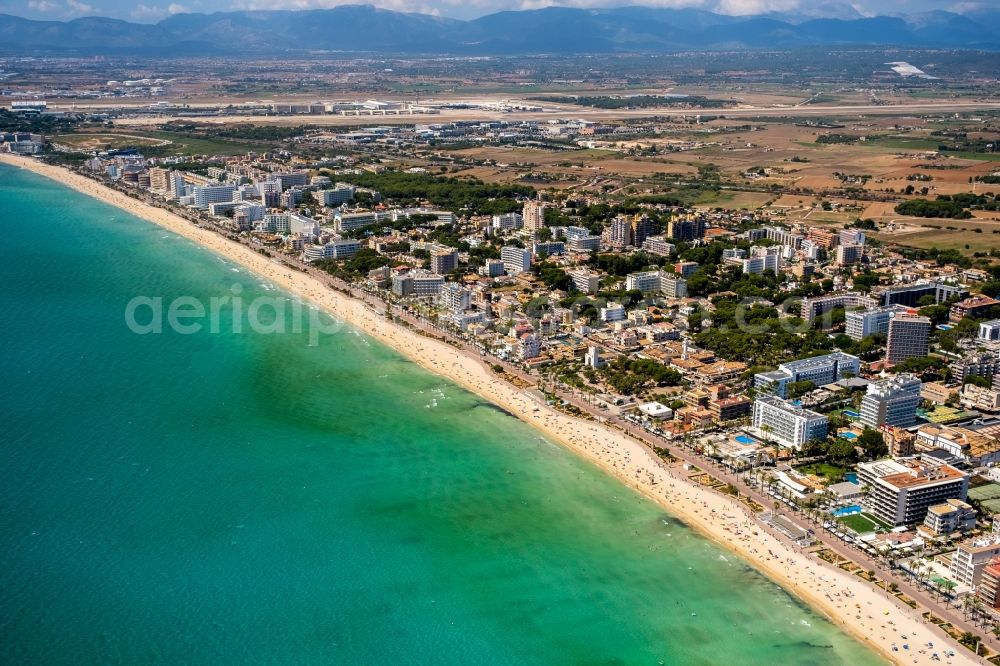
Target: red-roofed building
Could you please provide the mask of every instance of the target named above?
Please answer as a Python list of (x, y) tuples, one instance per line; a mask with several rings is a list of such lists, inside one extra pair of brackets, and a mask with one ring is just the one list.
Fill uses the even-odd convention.
[(1000, 559), (995, 559), (990, 564), (985, 567), (979, 586), (976, 593), (990, 608), (1000, 608)]

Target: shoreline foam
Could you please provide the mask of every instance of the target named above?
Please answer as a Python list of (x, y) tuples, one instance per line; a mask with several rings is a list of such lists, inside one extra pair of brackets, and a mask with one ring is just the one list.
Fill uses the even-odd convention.
[[(1, 163), (26, 169), (165, 228), (247, 268), (292, 293), (301, 296), (390, 347), (432, 373), (443, 376), (509, 412), (655, 502), (711, 540), (740, 556), (750, 565), (885, 658), (897, 664), (932, 664), (931, 652), (944, 653), (944, 646), (955, 651), (955, 657), (943, 657), (936, 663), (973, 664), (979, 660), (893, 596), (862, 582), (855, 576), (804, 553), (766, 532), (741, 503), (688, 481), (679, 467), (667, 468), (646, 446), (616, 430), (558, 412), (492, 374), (483, 363), (458, 351), (445, 343), (423, 336), (379, 316), (364, 303), (334, 291), (309, 274), (293, 270), (213, 231), (198, 227), (170, 211), (139, 201), (68, 169), (29, 158), (0, 154)], [(890, 645), (911, 644), (910, 651), (892, 652)], [(919, 652), (929, 641), (935, 644), (934, 650)]]

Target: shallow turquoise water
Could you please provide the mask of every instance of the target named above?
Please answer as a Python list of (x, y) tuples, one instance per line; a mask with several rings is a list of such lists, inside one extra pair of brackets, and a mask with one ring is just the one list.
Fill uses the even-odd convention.
[(229, 296), (238, 283), (245, 299), (272, 294), (260, 279), (170, 233), (31, 174), (0, 166), (0, 282), (8, 312), (1, 331), (0, 465), (0, 660), (4, 663), (464, 663), (869, 664), (879, 659), (737, 559), (703, 539), (653, 505), (514, 419), (348, 328), (311, 346), (306, 333), (269, 335), (242, 332), (134, 335), (125, 324), (125, 305), (134, 297)]

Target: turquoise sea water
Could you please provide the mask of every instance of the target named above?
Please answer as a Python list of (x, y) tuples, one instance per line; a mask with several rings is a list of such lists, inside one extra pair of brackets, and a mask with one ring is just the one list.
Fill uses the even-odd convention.
[(136, 295), (209, 299), (242, 284), (244, 298), (272, 294), (255, 276), (159, 228), (36, 176), (0, 166), (0, 283), (7, 311), (0, 333), (0, 549), (0, 662), (9, 664), (174, 663), (385, 663), (878, 664), (877, 657), (741, 562), (624, 487), (478, 398), (427, 373), (348, 328), (310, 347), (307, 334), (133, 334), (125, 324), (124, 307)]

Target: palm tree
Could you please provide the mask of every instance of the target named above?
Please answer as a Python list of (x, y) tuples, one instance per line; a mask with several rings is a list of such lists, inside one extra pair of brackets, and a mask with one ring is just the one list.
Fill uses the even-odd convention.
[(764, 437), (764, 441), (766, 445), (770, 445), (770, 435), (773, 429), (770, 425), (766, 424), (761, 424), (760, 429)]
[(984, 615), (982, 605), (982, 601), (978, 595), (970, 594), (971, 599), (970, 606), (972, 615), (978, 625), (982, 625), (984, 619)]

